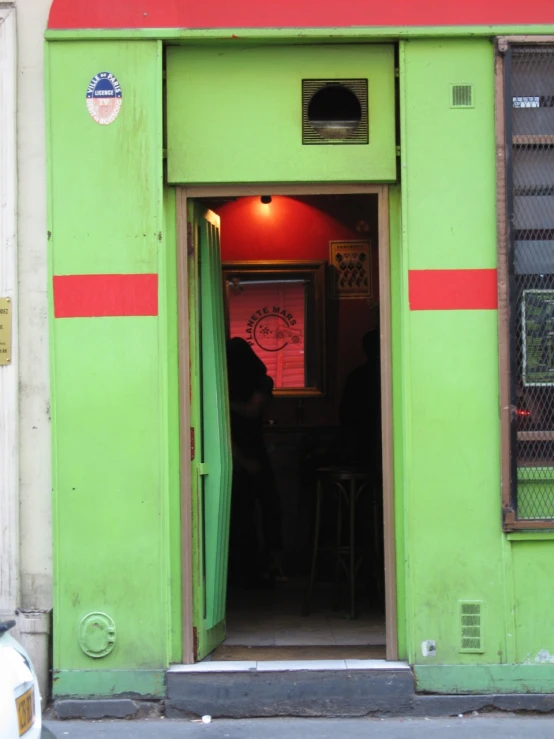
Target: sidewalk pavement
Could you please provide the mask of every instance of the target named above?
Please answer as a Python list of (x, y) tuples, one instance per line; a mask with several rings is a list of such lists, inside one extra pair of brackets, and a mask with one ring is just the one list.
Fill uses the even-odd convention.
[(523, 739), (527, 737), (534, 739), (554, 739), (554, 719), (550, 717), (529, 715), (488, 715), (433, 719), (377, 719), (373, 718), (325, 719), (270, 718), (241, 720), (217, 719), (205, 724), (185, 719), (176, 720), (150, 719), (131, 721), (45, 721), (57, 739), (197, 739), (283, 739), (385, 739)]

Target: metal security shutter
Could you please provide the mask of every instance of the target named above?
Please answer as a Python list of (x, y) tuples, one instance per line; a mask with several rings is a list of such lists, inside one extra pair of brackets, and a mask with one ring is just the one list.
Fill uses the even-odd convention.
[(554, 45), (514, 45), (507, 49), (505, 58), (506, 192), (508, 229), (510, 394), (511, 398), (511, 513), (515, 521), (550, 523), (554, 518)]

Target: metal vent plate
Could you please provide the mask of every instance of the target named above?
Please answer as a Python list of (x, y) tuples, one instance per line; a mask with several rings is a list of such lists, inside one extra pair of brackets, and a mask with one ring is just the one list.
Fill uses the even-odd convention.
[[(306, 145), (363, 145), (369, 143), (368, 89), (368, 79), (303, 79), (302, 84), (302, 143)], [(358, 99), (361, 109), (361, 119), (354, 131), (344, 138), (326, 138), (311, 125), (308, 115), (308, 108), (314, 95), (328, 85), (341, 85), (353, 92)]]
[(470, 84), (453, 84), (451, 88), (451, 107), (456, 108), (474, 108), (474, 95), (473, 86)]
[(483, 628), (483, 603), (479, 601), (459, 601), (460, 631), (460, 652), (469, 653), (480, 653), (484, 652)]

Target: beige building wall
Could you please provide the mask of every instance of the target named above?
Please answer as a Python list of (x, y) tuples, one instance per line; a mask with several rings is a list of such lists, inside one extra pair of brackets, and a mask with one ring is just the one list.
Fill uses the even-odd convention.
[(13, 3), (2, 3), (0, 9), (0, 127), (0, 297), (9, 298), (13, 314), (11, 363), (0, 367), (0, 618), (13, 618), (18, 613), (16, 634), (28, 648), (38, 673), (43, 694), (47, 693), (49, 611), (52, 606), (52, 541), (51, 496), (52, 484), (50, 438), (47, 277), (46, 165), (44, 93), (44, 39), (50, 0), (17, 0)]
[(18, 244), (19, 306), (19, 448), (20, 494), (20, 606), (29, 609), (50, 609), (52, 604), (52, 543), (51, 498), (52, 482), (51, 463), (48, 328), (47, 281), (46, 149), (44, 89), (44, 37), (51, 0), (16, 0), (17, 33), (17, 88)]

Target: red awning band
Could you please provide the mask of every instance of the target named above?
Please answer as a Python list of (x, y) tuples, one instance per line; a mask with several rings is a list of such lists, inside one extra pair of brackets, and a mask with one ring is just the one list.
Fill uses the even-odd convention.
[(257, 0), (241, 0), (235, 3), (225, 0), (202, 0), (198, 3), (182, 0), (63, 0), (52, 0), (48, 29), (122, 29), (179, 28), (183, 29), (300, 28), (395, 27), (457, 26), (545, 25), (554, 23), (554, 3), (550, 0), (471, 0), (452, 2), (441, 0), (396, 0), (392, 2), (369, 2), (365, 0), (349, 0), (340, 4), (329, 0), (282, 0), (264, 3)]

